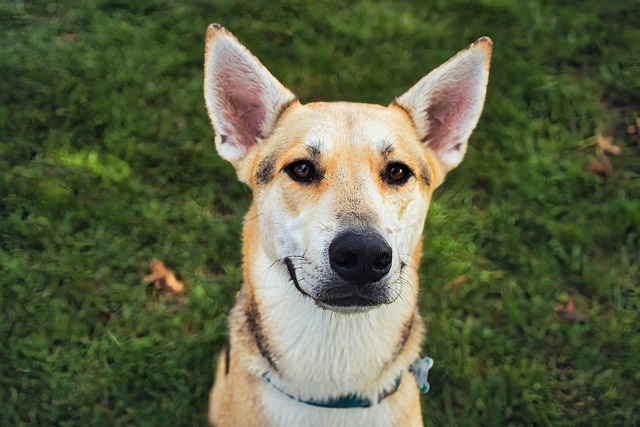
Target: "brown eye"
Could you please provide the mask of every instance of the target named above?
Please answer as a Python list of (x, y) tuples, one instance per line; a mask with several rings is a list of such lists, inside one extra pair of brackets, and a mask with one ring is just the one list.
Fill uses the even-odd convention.
[(411, 177), (413, 173), (409, 167), (399, 162), (395, 162), (388, 165), (386, 171), (385, 178), (388, 183), (394, 185), (402, 185)]
[(303, 163), (293, 167), (292, 171), (298, 178), (305, 179), (310, 175), (311, 169), (309, 165), (305, 163)]
[(294, 180), (299, 182), (303, 182), (307, 183), (312, 181), (315, 177), (315, 169), (312, 163), (304, 160), (300, 160), (302, 161), (297, 161), (290, 164), (284, 169), (290, 177)]

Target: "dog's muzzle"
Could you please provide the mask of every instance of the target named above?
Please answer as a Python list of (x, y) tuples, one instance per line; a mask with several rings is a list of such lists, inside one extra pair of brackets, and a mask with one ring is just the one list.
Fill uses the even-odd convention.
[(379, 234), (371, 232), (346, 231), (335, 237), (328, 248), (328, 256), (331, 269), (335, 276), (316, 294), (316, 302), (324, 308), (335, 309), (367, 309), (382, 304), (388, 304), (392, 300), (389, 288), (384, 279), (391, 269), (393, 253), (391, 248)]
[(300, 287), (301, 281), (307, 283), (304, 276), (298, 277), (297, 269), (292, 258), (285, 258), (285, 263), (292, 281), (300, 293), (314, 300), (319, 307), (342, 312), (365, 311), (373, 307), (393, 302), (398, 295), (397, 291), (392, 291), (386, 278), (392, 268), (393, 252), (391, 248), (381, 235), (372, 231), (356, 231), (350, 230), (339, 234), (330, 243), (327, 254), (330, 267), (330, 271), (312, 287)]

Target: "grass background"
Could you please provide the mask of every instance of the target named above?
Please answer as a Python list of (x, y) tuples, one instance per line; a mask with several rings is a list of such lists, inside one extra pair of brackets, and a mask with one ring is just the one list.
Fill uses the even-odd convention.
[[(430, 377), (432, 388), (423, 404), (427, 426), (552, 425), (640, 425), (640, 153), (627, 142), (626, 127), (634, 123), (640, 108), (640, 2), (464, 0), (413, 2), (358, 0), (349, 3), (333, 1), (190, 1), (183, 4), (166, 0), (4, 1), (0, 5), (0, 425), (204, 425), (214, 357), (226, 337), (226, 312), (243, 277), (239, 268), (239, 230), (252, 195), (236, 181), (232, 167), (217, 157), (202, 95), (203, 38), (208, 23), (219, 22), (235, 33), (302, 100), (348, 100), (386, 104), (435, 67), (481, 35), (493, 37), (494, 51), (486, 109), (471, 142), (467, 158), (437, 193), (427, 221), (420, 304), (430, 332), (423, 349), (437, 361)], [(150, 259), (159, 257), (187, 283), (183, 297), (163, 296), (141, 282)], [(585, 172), (599, 130), (612, 136), (624, 153), (612, 159), (613, 172), (606, 178)], [(574, 301), (578, 322), (559, 317), (554, 307)]]

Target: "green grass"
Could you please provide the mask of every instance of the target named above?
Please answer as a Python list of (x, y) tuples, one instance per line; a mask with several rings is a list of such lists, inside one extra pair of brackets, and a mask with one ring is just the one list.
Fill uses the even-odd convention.
[[(360, 0), (347, 7), (345, 2), (194, 1), (190, 2), (103, 0), (61, 3), (22, 1), (0, 3), (0, 363), (0, 425), (203, 425), (216, 352), (226, 339), (226, 313), (240, 284), (239, 237), (242, 215), (250, 203), (250, 192), (236, 182), (233, 168), (217, 157), (202, 95), (203, 37), (208, 23), (220, 22), (232, 31), (302, 100), (345, 100), (386, 103), (478, 36), (491, 35), (495, 46), (487, 104), (466, 158), (437, 193), (427, 222), (420, 302), (429, 332), (423, 349), (437, 361), (429, 379), (433, 387), (423, 404), (427, 426), (554, 425), (640, 425), (640, 153), (626, 142), (626, 128), (640, 112), (640, 2), (515, 2), (504, 0), (407, 2)], [(184, 298), (165, 297), (142, 283), (145, 265), (157, 257), (179, 273), (187, 285)], [(599, 130), (612, 134), (624, 153), (612, 160), (614, 173), (605, 178), (584, 172)], [(553, 308), (571, 298), (583, 320), (574, 323), (558, 316)]]

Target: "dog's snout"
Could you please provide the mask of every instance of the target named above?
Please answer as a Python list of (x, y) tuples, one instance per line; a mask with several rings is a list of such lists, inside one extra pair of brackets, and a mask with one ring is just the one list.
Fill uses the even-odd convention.
[(362, 234), (355, 232), (346, 232), (334, 238), (329, 248), (329, 257), (331, 267), (341, 278), (361, 285), (378, 281), (390, 271), (392, 260), (392, 250), (385, 240), (379, 234), (371, 233)]

